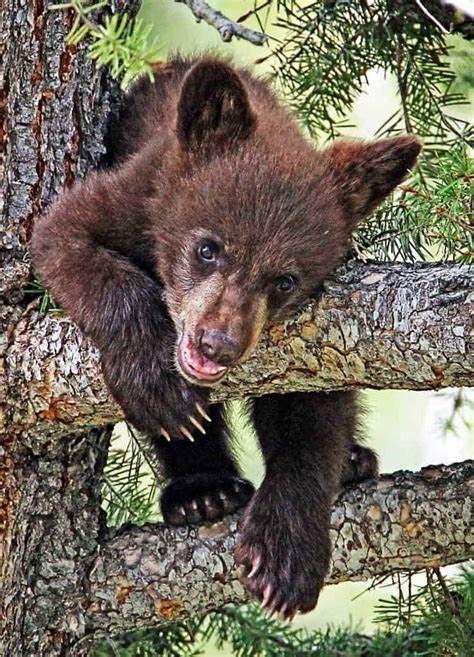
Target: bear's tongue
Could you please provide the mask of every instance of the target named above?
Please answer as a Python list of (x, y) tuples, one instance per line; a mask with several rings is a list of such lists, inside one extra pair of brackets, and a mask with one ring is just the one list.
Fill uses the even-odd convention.
[(193, 343), (189, 338), (184, 338), (179, 345), (179, 354), (181, 362), (187, 371), (195, 377), (202, 380), (213, 380), (220, 377), (228, 368), (218, 364), (206, 358), (198, 352)]

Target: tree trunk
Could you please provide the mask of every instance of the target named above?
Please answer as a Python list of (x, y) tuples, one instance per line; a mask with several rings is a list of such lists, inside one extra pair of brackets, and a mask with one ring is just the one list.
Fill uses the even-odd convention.
[[(0, 656), (5, 657), (87, 654), (90, 639), (99, 632), (115, 631), (203, 611), (228, 600), (243, 600), (231, 557), (236, 518), (215, 527), (175, 531), (158, 526), (107, 533), (100, 513), (100, 482), (110, 434), (108, 426), (120, 413), (108, 396), (99, 373), (96, 350), (66, 318), (40, 317), (34, 304), (27, 308), (22, 290), (30, 274), (26, 246), (33, 220), (62, 188), (100, 164), (105, 151), (103, 139), (107, 122), (119, 103), (118, 86), (86, 60), (83, 49), (66, 45), (64, 39), (73, 18), (69, 12), (48, 11), (50, 0), (5, 0), (3, 5), (4, 83), (0, 105), (4, 110), (4, 169), (0, 231)], [(402, 265), (370, 267), (352, 263), (327, 285), (320, 304), (312, 303), (291, 321), (268, 331), (258, 355), (217, 391), (219, 399), (278, 390), (333, 389), (349, 386), (428, 388), (465, 384), (472, 380), (473, 365), (467, 354), (469, 280), (466, 268), (442, 266), (406, 267)], [(456, 467), (433, 468), (419, 475), (400, 474), (347, 491), (335, 506), (333, 521), (335, 546), (333, 580), (365, 577), (395, 569), (456, 562), (472, 554), (472, 529), (468, 493), (472, 484), (472, 463)], [(113, 8), (134, 12), (138, 0), (115, 0)]]
[(85, 632), (85, 621), (83, 603), (90, 570), (96, 556), (101, 530), (100, 518), (101, 476), (107, 453), (110, 430), (91, 430), (87, 432), (72, 432), (60, 437), (43, 435), (41, 441), (30, 439), (23, 433), (16, 443), (14, 482), (16, 498), (11, 510), (10, 540), (6, 547), (2, 574), (4, 635), (0, 647), (0, 656), (17, 657), (44, 655), (64, 655)]
[[(63, 187), (99, 164), (105, 152), (103, 137), (107, 122), (118, 106), (120, 99), (117, 86), (102, 72), (98, 73), (82, 49), (66, 45), (64, 39), (71, 24), (72, 12), (49, 11), (50, 0), (6, 0), (3, 4), (3, 85), (0, 105), (4, 111), (2, 126), (4, 161), (0, 226), (0, 639), (0, 656), (17, 657), (65, 655), (84, 633), (83, 591), (92, 562), (96, 556), (100, 527), (100, 487), (110, 431), (105, 429), (56, 428), (52, 425), (40, 435), (29, 432), (17, 420), (11, 391), (4, 376), (5, 360), (19, 320), (24, 310), (23, 289), (30, 273), (26, 245), (33, 219)], [(135, 10), (138, 1), (116, 2), (114, 7)]]

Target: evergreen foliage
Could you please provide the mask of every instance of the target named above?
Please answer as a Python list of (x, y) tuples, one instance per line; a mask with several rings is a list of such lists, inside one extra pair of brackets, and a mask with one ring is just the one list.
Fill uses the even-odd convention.
[(117, 426), (125, 428), (120, 434), (116, 432), (109, 450), (107, 462), (104, 473), (102, 497), (103, 501), (103, 507), (107, 514), (107, 525), (116, 527), (129, 522), (140, 525), (149, 522), (156, 522), (158, 518), (158, 508), (159, 485), (162, 478), (157, 466), (156, 461), (148, 446), (142, 442), (132, 427), (126, 424)]
[(451, 150), (440, 152), (437, 157), (428, 156), (413, 174), (410, 182), (400, 185), (401, 193), (394, 195), (367, 221), (362, 224), (357, 234), (358, 249), (366, 256), (378, 260), (401, 260), (405, 261), (430, 260), (440, 260), (470, 263), (474, 254), (474, 225), (472, 221), (472, 198), (474, 178), (474, 163), (468, 155), (467, 148), (456, 140)]
[(24, 290), (26, 296), (29, 300), (34, 299), (38, 299), (39, 303), (39, 311), (42, 315), (48, 312), (58, 315), (63, 314), (63, 310), (54, 300), (43, 282), (36, 273), (32, 273), (30, 278)]
[(357, 250), (366, 257), (381, 260), (437, 260), (469, 262), (474, 254), (472, 211), (474, 168), (468, 152), (474, 134), (472, 125), (458, 116), (459, 106), (467, 102), (466, 93), (472, 83), (472, 72), (462, 62), (472, 60), (473, 48), (463, 45), (465, 60), (458, 55), (457, 62), (461, 81), (456, 85), (456, 73), (450, 62), (451, 40), (437, 26), (415, 11), (410, 11), (407, 3), (390, 0), (319, 0), (308, 4), (292, 0), (278, 0), (278, 24), (286, 33), (285, 39), (274, 48), (275, 68), (285, 96), (293, 106), (311, 135), (323, 141), (343, 136), (350, 125), (350, 115), (355, 101), (364, 89), (369, 71), (381, 70), (396, 82), (398, 104), (391, 116), (378, 126), (374, 124), (373, 134), (378, 137), (395, 135), (404, 132), (414, 133), (423, 138), (424, 149), (420, 164), (409, 185), (404, 185), (361, 229), (356, 238)]
[(51, 6), (51, 10), (65, 10), (69, 9), (74, 11), (74, 20), (66, 41), (72, 45), (77, 45), (86, 39), (89, 41), (88, 54), (90, 58), (96, 61), (98, 67), (109, 66), (112, 77), (121, 81), (121, 87), (124, 91), (138, 76), (146, 75), (153, 80), (153, 71), (152, 66), (157, 60), (160, 50), (154, 43), (150, 43), (153, 26), (149, 25), (144, 25), (140, 18), (131, 20), (126, 13), (110, 15), (106, 13), (102, 22), (97, 22), (91, 17), (109, 5), (108, 0), (92, 3), (88, 0), (72, 0), (67, 3)]

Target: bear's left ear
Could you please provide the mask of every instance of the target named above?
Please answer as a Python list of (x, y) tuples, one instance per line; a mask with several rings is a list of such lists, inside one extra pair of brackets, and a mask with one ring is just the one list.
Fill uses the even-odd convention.
[(216, 150), (227, 148), (248, 138), (255, 128), (256, 120), (251, 111), (246, 91), (241, 80), (231, 67), (221, 62), (210, 60), (198, 63), (189, 71), (184, 80), (177, 110), (177, 135), (183, 149), (198, 151), (203, 148)]
[(335, 177), (337, 195), (342, 201), (346, 210), (351, 229), (362, 219), (375, 209), (402, 180), (414, 165), (421, 148), (421, 143), (413, 134), (370, 142), (343, 141), (337, 142), (324, 153), (325, 164)]

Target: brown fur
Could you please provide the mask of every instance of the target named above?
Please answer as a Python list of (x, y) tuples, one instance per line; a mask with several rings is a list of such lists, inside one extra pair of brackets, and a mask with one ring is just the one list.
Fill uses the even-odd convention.
[[(148, 434), (171, 480), (160, 502), (166, 521), (177, 524), (217, 519), (247, 503), (253, 489), (241, 477), (226, 445), (227, 431), (222, 406), (207, 406), (208, 391), (183, 370), (177, 354), (184, 339), (213, 362), (228, 367), (251, 354), (265, 325), (285, 317), (316, 290), (341, 259), (352, 229), (398, 184), (415, 161), (421, 145), (413, 135), (372, 142), (342, 142), (319, 152), (301, 136), (295, 119), (278, 103), (266, 83), (213, 58), (190, 60), (176, 58), (159, 69), (155, 82), (140, 81), (127, 99), (120, 120), (110, 134), (110, 170), (94, 174), (65, 193), (36, 226), (31, 247), (35, 264), (55, 295), (100, 348), (104, 373), (112, 392), (131, 421)], [(352, 393), (296, 394), (273, 395), (254, 401), (252, 413), (267, 464), (267, 477), (245, 512), (236, 558), (245, 567), (244, 584), (255, 596), (287, 617), (314, 607), (328, 567), (330, 503), (341, 482), (376, 473), (375, 455), (355, 443), (355, 401)], [(212, 419), (203, 437), (189, 417), (204, 423), (196, 405), (206, 408)], [(212, 247), (211, 261), (201, 256), (201, 246)], [(193, 445), (183, 440), (183, 427), (195, 437)], [(159, 433), (163, 430), (174, 439), (169, 445)]]

